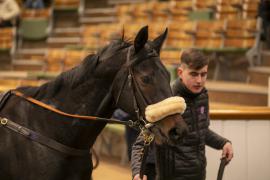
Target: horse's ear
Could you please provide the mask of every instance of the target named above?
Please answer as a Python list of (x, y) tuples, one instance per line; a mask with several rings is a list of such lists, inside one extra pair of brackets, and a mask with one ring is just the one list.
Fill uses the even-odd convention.
[(144, 27), (140, 29), (140, 30), (136, 36), (134, 43), (135, 51), (135, 53), (139, 52), (144, 46), (148, 39), (148, 26), (144, 26)]
[(162, 46), (167, 36), (168, 32), (168, 28), (165, 28), (167, 29), (163, 32), (165, 33), (163, 33), (159, 36), (153, 40), (153, 44), (154, 48), (159, 55)]

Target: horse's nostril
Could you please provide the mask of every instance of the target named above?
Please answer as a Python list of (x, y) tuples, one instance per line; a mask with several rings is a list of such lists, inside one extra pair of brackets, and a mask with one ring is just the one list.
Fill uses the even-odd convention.
[(177, 143), (181, 142), (181, 141), (186, 134), (187, 136), (187, 132), (188, 132), (186, 128), (182, 129), (184, 128), (176, 128), (178, 127), (171, 129), (169, 132), (169, 138), (170, 138), (172, 142), (177, 144)]
[(174, 128), (170, 130), (169, 133), (169, 137), (173, 142), (177, 142), (178, 140), (179, 138), (180, 140), (181, 134), (178, 133), (176, 128)]

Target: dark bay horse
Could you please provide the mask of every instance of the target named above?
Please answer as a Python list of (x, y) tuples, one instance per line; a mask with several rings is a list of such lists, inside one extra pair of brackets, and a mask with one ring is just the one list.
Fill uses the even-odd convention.
[[(148, 41), (148, 28), (144, 27), (138, 33), (133, 44), (122, 40), (113, 41), (96, 54), (87, 56), (80, 65), (68, 71), (61, 74), (52, 81), (37, 87), (21, 87), (16, 89), (28, 97), (31, 97), (67, 113), (85, 115), (95, 115), (101, 117), (110, 117), (115, 108), (120, 108), (131, 114), (135, 115), (134, 105), (136, 100), (140, 112), (140, 116), (144, 116), (144, 112), (147, 105), (156, 103), (172, 96), (169, 75), (159, 58), (159, 52), (167, 34), (167, 30), (153, 41)], [(89, 180), (92, 172), (92, 165), (91, 156), (89, 153), (81, 156), (69, 155), (48, 147), (42, 144), (28, 139), (24, 136), (0, 125), (0, 180)], [(105, 122), (91, 121), (86, 121), (76, 118), (66, 117), (31, 103), (20, 97), (13, 94), (6, 100), (5, 104), (0, 107), (0, 117), (8, 119), (16, 123), (33, 131), (43, 135), (68, 147), (89, 152), (97, 137), (106, 124)], [(166, 117), (157, 123), (158, 131), (156, 131), (156, 138), (163, 140), (169, 138), (177, 140), (184, 134), (187, 128), (179, 114), (174, 114)], [(131, 77), (132, 81), (128, 81)], [(51, 143), (49, 139), (47, 143)]]

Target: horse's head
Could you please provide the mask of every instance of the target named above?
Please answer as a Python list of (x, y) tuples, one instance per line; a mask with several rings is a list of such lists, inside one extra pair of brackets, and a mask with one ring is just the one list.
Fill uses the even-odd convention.
[[(113, 102), (117, 107), (122, 109), (135, 117), (139, 120), (140, 127), (148, 127), (155, 135), (155, 139), (157, 143), (161, 143), (165, 142), (169, 139), (173, 142), (177, 142), (187, 131), (187, 126), (179, 114), (184, 110), (185, 102), (179, 97), (172, 97), (173, 95), (170, 86), (170, 76), (164, 65), (161, 62), (159, 54), (163, 43), (167, 35), (167, 30), (161, 35), (152, 41), (148, 41), (148, 27), (143, 27), (136, 36), (133, 44), (123, 41), (125, 40), (114, 41), (104, 48), (98, 53), (99, 60), (95, 72), (95, 76), (106, 79), (108, 84), (112, 82), (110, 91), (103, 100), (101, 107), (98, 112), (106, 111), (106, 106), (111, 106)], [(150, 128), (149, 127), (149, 123), (155, 125)]]
[(159, 54), (163, 43), (167, 35), (167, 30), (153, 41), (148, 41), (148, 28), (144, 26), (138, 33), (133, 44), (126, 48), (125, 49), (124, 57), (124, 62), (114, 78), (112, 89), (112, 95), (117, 107), (118, 107), (140, 119), (140, 123), (144, 125), (150, 123), (155, 125), (149, 129), (155, 134), (155, 139), (158, 144), (165, 142), (169, 139), (176, 143), (187, 131), (187, 126), (179, 114), (184, 110), (185, 102), (179, 97), (172, 98), (172, 92), (170, 86), (170, 76), (164, 65), (161, 63)]

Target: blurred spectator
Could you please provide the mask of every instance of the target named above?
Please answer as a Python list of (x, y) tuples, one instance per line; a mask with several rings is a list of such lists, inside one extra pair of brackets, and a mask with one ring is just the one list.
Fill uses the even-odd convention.
[(43, 0), (26, 0), (24, 4), (24, 7), (27, 9), (41, 9), (45, 8)]
[(52, 3), (52, 0), (47, 0), (44, 2), (45, 8), (51, 7)]
[(261, 0), (259, 6), (259, 15), (262, 19), (263, 30), (262, 39), (265, 40), (266, 40), (268, 46), (270, 49), (270, 0)]
[[(138, 134), (139, 136), (139, 131), (134, 129), (127, 126), (126, 127), (125, 132), (125, 136), (127, 145), (128, 155), (129, 161), (131, 157), (131, 152), (133, 144), (137, 138)], [(127, 113), (120, 109), (117, 109), (114, 113), (112, 117), (123, 121), (127, 121), (132, 119), (132, 117)]]
[(9, 27), (14, 26), (12, 25), (16, 23), (15, 22), (16, 18), (19, 16), (20, 10), (20, 9), (16, 1), (14, 0), (0, 0), (0, 27)]

